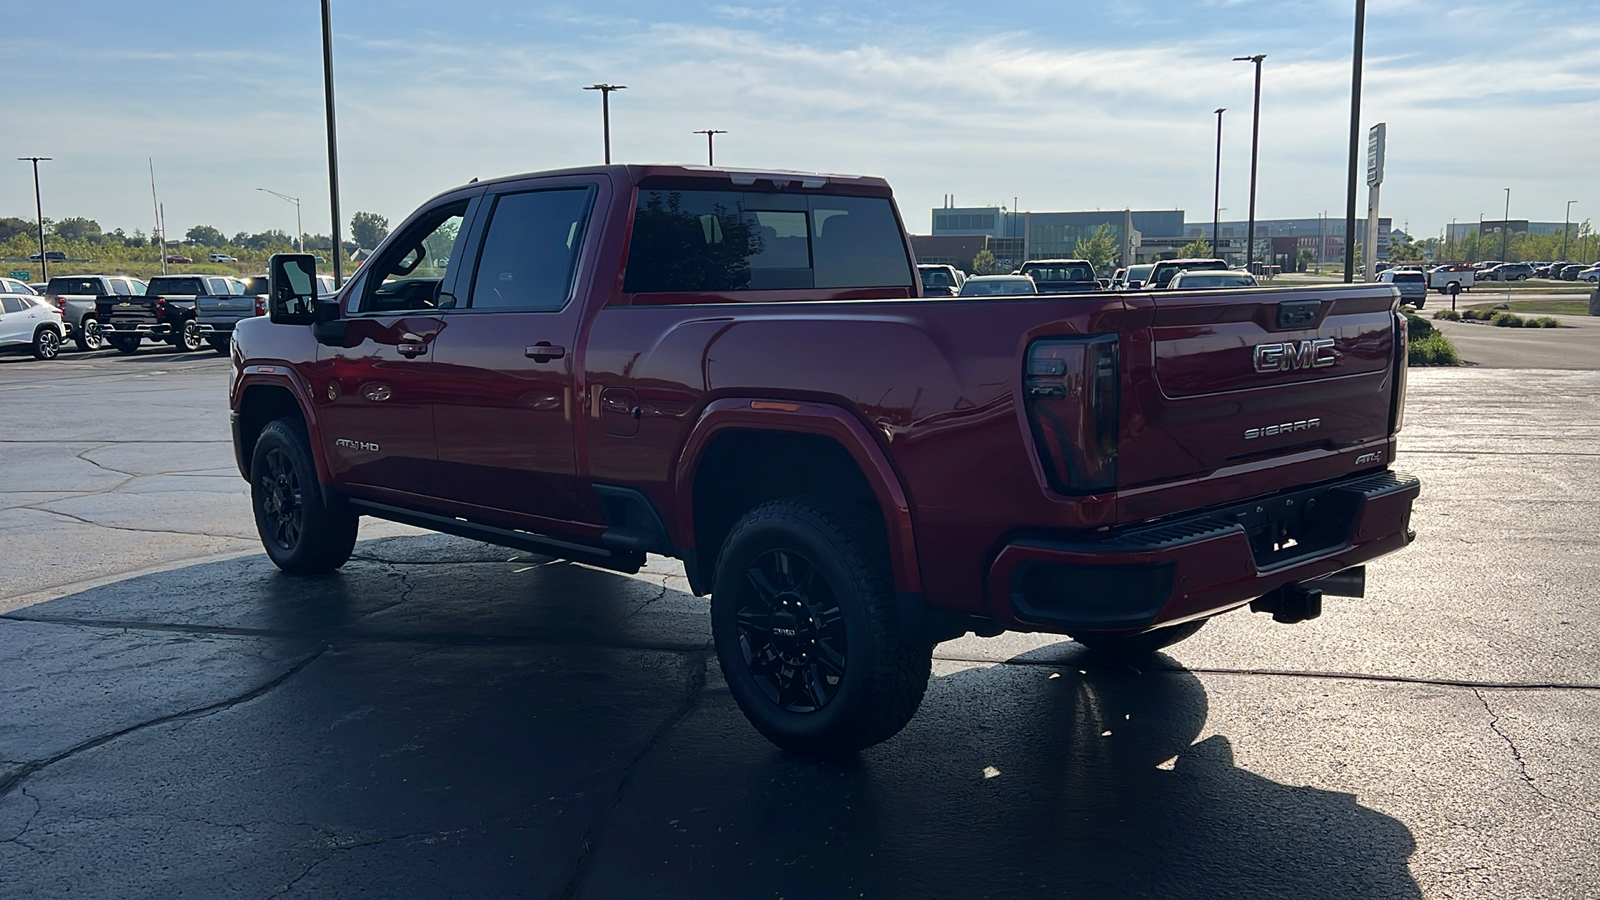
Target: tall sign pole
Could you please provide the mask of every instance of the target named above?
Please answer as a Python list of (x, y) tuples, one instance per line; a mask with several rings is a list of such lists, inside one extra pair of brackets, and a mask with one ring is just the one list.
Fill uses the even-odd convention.
[(1386, 123), (1378, 123), (1368, 131), (1366, 182), (1369, 188), (1368, 214), (1364, 246), (1364, 268), (1366, 280), (1371, 281), (1376, 277), (1375, 269), (1378, 249), (1379, 209), (1380, 188), (1383, 178), (1386, 130)]
[(1251, 164), (1247, 238), (1246, 268), (1253, 271), (1253, 254), (1254, 250), (1257, 172), (1259, 137), (1259, 123), (1262, 69), (1262, 63), (1266, 57), (1263, 53), (1252, 56), (1234, 58), (1234, 61), (1254, 62), (1255, 72), (1254, 99), (1252, 121)]
[(340, 225), (341, 221), (333, 73), (332, 60), (330, 0), (321, 0), (323, 59), (326, 121), (332, 226), (331, 231), (332, 239), (333, 277), (336, 290), (342, 283), (342, 245)]
[(42, 211), (42, 204), (38, 168), (38, 162), (43, 161), (49, 161), (53, 158), (36, 156), (18, 158), (19, 161), (31, 161), (35, 185), (36, 201), (36, 213), (38, 229), (38, 238), (40, 251), (41, 275), (42, 280), (48, 282), (48, 259), (45, 247), (45, 232)]
[(1212, 257), (1221, 259), (1218, 247), (1218, 242), (1220, 222), (1220, 170), (1222, 143), (1223, 119), (1224, 108), (1217, 108), (1215, 112), (1217, 119), (1216, 163), (1214, 186), (1214, 210), (1212, 240)]
[(1353, 64), (1347, 183), (1347, 202), (1345, 228), (1344, 283), (1351, 283), (1354, 279), (1354, 237), (1358, 168), (1358, 156), (1360, 144), (1360, 108), (1364, 36), (1365, 0), (1356, 0), (1354, 35)]

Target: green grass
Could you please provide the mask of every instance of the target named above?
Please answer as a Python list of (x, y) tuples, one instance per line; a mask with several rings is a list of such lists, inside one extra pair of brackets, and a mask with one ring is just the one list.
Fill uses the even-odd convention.
[(1493, 303), (1476, 303), (1466, 308), (1470, 311), (1474, 309), (1488, 309), (1498, 305), (1506, 305), (1510, 311), (1522, 314), (1547, 314), (1588, 315), (1588, 301), (1586, 296), (1581, 298), (1554, 300), (1510, 300)]

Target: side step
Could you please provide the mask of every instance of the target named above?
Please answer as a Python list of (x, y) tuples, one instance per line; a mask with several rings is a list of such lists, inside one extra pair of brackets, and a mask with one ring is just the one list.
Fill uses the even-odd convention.
[(622, 547), (610, 549), (572, 543), (518, 530), (495, 527), (454, 518), (409, 510), (365, 500), (351, 499), (347, 502), (358, 513), (457, 536), (631, 574), (637, 573), (645, 561), (644, 552)]

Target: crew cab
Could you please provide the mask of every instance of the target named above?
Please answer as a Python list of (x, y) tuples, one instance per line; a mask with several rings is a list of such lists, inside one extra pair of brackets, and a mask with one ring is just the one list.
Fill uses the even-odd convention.
[(914, 715), (928, 682), (933, 645), (967, 632), (1037, 631), (1069, 635), (1100, 654), (1140, 656), (1194, 634), (1210, 617), (1247, 606), (1287, 623), (1317, 616), (1324, 594), (1360, 596), (1365, 562), (1407, 546), (1418, 480), (1391, 470), (1404, 414), (1406, 338), (1392, 285), (1335, 285), (1306, 288), (925, 299), (889, 184), (876, 178), (683, 166), (616, 166), (528, 174), (462, 185), (428, 201), (397, 228), (332, 300), (317, 301), (312, 256), (283, 253), (270, 261), (268, 315), (237, 323), (228, 385), (236, 457), (266, 554), (286, 573), (311, 576), (339, 568), (352, 554), (359, 516), (374, 516), (628, 573), (651, 553), (681, 559), (692, 592), (709, 596), (714, 646), (732, 696), (762, 735), (796, 753), (848, 754), (891, 737)]
[(1032, 278), (1040, 294), (1091, 292), (1098, 291), (1103, 288), (1097, 279), (1093, 264), (1087, 260), (1075, 259), (1027, 260), (1017, 273)]
[(43, 293), (61, 312), (66, 329), (80, 351), (97, 350), (105, 346), (98, 320), (97, 301), (102, 296), (115, 296), (128, 297), (142, 295), (146, 289), (146, 282), (127, 276), (76, 275), (51, 277)]
[(239, 282), (226, 276), (204, 275), (165, 275), (152, 277), (143, 294), (138, 296), (115, 295), (97, 297), (97, 314), (103, 336), (119, 353), (130, 354), (136, 352), (144, 338), (169, 343), (180, 352), (199, 350), (204, 334), (197, 319), (201, 297), (210, 300), (229, 297), (238, 297), (243, 288)]
[(1176, 274), (1182, 271), (1228, 271), (1232, 268), (1225, 260), (1212, 258), (1181, 258), (1179, 259), (1160, 260), (1153, 264), (1147, 280), (1144, 285), (1144, 289), (1165, 289)]
[(254, 276), (244, 279), (228, 279), (229, 294), (209, 294), (196, 296), (196, 322), (202, 337), (218, 355), (226, 355), (235, 326), (242, 319), (265, 314), (268, 279), (264, 276)]

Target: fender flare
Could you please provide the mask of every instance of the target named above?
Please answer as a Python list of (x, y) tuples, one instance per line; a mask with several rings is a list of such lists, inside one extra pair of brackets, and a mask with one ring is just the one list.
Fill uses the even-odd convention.
[[(296, 402), (306, 429), (310, 445), (309, 449), (325, 499), (327, 500), (332, 477), (325, 455), (319, 420), (314, 414), (309, 387), (291, 365), (252, 364), (244, 367), (242, 375), (234, 387), (233, 405), (236, 415), (243, 413), (242, 404), (248, 388), (259, 386), (275, 387), (287, 390)], [(248, 449), (238, 446), (239, 461), (242, 473), (248, 464)]]
[(747, 397), (718, 399), (707, 406), (687, 437), (675, 471), (676, 508), (674, 517), (675, 543), (684, 548), (694, 549), (694, 483), (699, 464), (715, 436), (730, 430), (754, 430), (818, 435), (831, 438), (849, 453), (873, 490), (886, 526), (891, 568), (897, 591), (903, 594), (920, 594), (922, 590), (912, 513), (900, 476), (871, 432), (856, 416), (840, 406), (822, 403)]

